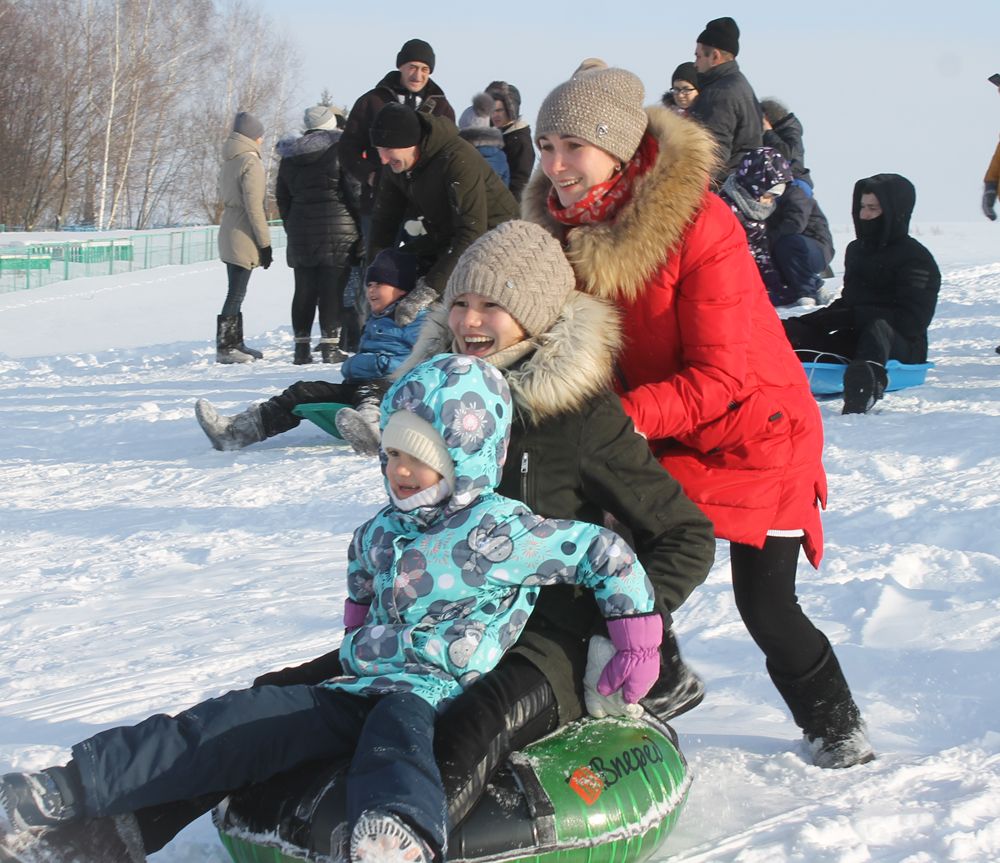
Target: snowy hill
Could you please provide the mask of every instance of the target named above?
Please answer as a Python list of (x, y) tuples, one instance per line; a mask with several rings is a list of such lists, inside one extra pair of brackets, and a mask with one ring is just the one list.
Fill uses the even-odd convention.
[[(323, 376), (331, 367), (291, 365), (291, 272), (280, 262), (253, 276), (244, 310), (249, 343), (264, 349), (266, 360), (247, 366), (216, 366), (211, 340), (226, 281), (221, 263), (172, 267), (0, 295), (0, 582), (0, 770), (40, 767), (66, 755), (70, 744), (108, 725), (137, 720), (154, 711), (170, 711), (250, 681), (258, 672), (314, 657), (340, 640), (346, 544), (353, 528), (382, 504), (379, 469), (309, 425), (238, 453), (215, 453), (193, 419), (192, 404), (203, 395), (228, 411), (273, 393), (302, 376)], [(728, 578), (728, 545), (720, 542), (715, 569), (677, 616), (683, 650), (710, 686), (704, 705), (674, 723), (696, 778), (687, 809), (657, 859), (676, 861), (801, 861), (807, 863), (994, 861), (1000, 858), (1000, 360), (1000, 228), (985, 223), (921, 225), (917, 235), (937, 255), (945, 280), (930, 342), (935, 367), (924, 387), (889, 395), (870, 416), (841, 417), (837, 400), (823, 402), (830, 492), (826, 557), (819, 573), (800, 565), (800, 597), (808, 613), (835, 644), (880, 756), (873, 764), (840, 772), (823, 771), (804, 762), (797, 733), (736, 613)], [(191, 863), (227, 860), (205, 818), (152, 860)], [(849, 238), (842, 227), (834, 236), (841, 253)]]

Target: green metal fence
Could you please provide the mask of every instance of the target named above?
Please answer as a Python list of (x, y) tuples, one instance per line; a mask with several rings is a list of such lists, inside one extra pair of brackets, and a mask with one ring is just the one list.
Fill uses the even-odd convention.
[[(106, 235), (90, 240), (47, 241), (7, 247), (0, 240), (0, 292), (30, 289), (69, 279), (117, 274), (163, 266), (199, 263), (218, 259), (217, 237), (218, 226), (163, 230), (110, 237)], [(272, 248), (276, 249), (285, 247), (285, 237), (280, 220), (271, 223)]]

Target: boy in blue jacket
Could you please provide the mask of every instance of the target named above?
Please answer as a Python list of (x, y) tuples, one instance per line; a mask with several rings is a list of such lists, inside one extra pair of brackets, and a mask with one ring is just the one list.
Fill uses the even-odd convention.
[(22, 830), (10, 845), (23, 855), (39, 844), (53, 849), (79, 819), (122, 816), (142, 808), (243, 787), (312, 760), (351, 756), (347, 795), (350, 861), (423, 863), (446, 859), (446, 799), (433, 755), (434, 718), (450, 701), (494, 666), (519, 635), (544, 584), (578, 584), (592, 589), (616, 651), (604, 668), (597, 689), (604, 695), (620, 690), (625, 701), (633, 704), (646, 694), (658, 675), (662, 621), (654, 609), (652, 587), (626, 542), (607, 529), (579, 522), (541, 518), (521, 503), (496, 493), (508, 444), (514, 402), (501, 372), (476, 357), (439, 354), (404, 375), (388, 392), (381, 406), (382, 466), (390, 503), (355, 531), (348, 555), (345, 634), (340, 653), (343, 675), (316, 686), (260, 687), (231, 692), (172, 716), (156, 715), (136, 725), (109, 729), (73, 747), (70, 763), (33, 773), (10, 773), (0, 778), (0, 798), (12, 823)]
[[(341, 364), (342, 382), (298, 381), (277, 395), (232, 416), (223, 416), (204, 398), (195, 403), (195, 415), (216, 450), (236, 450), (298, 427), (302, 419), (292, 412), (296, 405), (331, 402), (352, 405), (345, 415), (349, 430), (349, 441), (375, 439), (374, 447), (358, 449), (369, 455), (377, 452), (378, 405), (389, 384), (388, 376), (397, 369), (413, 348), (427, 312), (422, 310), (412, 322), (404, 326), (394, 320), (396, 305), (417, 285), (416, 258), (398, 249), (386, 249), (379, 253), (366, 271), (366, 291), (371, 312), (362, 331), (358, 351)], [(369, 425), (374, 429), (364, 434)]]

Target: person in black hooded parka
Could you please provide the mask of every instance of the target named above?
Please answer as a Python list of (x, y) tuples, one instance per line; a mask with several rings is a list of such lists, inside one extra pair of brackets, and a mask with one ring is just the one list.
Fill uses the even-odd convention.
[(287, 265), (293, 269), (295, 285), (291, 313), (295, 344), (294, 364), (311, 363), (310, 338), (314, 318), (318, 306), (321, 337), (319, 344), (324, 362), (341, 362), (348, 356), (340, 348), (341, 330), (347, 314), (343, 308), (344, 288), (360, 247), (359, 206), (360, 184), (342, 167), (339, 157), (340, 124), (344, 119), (333, 107), (320, 104), (307, 109), (304, 116), (305, 132), (302, 137), (280, 141), (277, 147), (281, 160), (275, 186), (275, 195), (287, 238)]
[(850, 361), (844, 375), (844, 413), (865, 413), (881, 398), (887, 383), (885, 364), (891, 358), (903, 363), (926, 363), (928, 351), (927, 330), (933, 317), (941, 282), (940, 271), (931, 253), (907, 232), (916, 197), (913, 184), (901, 175), (886, 173), (859, 180), (854, 187), (852, 210), (857, 238), (846, 249), (844, 281), (841, 297), (824, 309), (784, 321), (787, 337), (803, 359), (816, 359), (812, 352), (837, 354)]

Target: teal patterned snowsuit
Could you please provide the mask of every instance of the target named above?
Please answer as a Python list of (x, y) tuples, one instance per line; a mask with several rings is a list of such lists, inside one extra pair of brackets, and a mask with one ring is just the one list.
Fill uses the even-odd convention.
[(608, 619), (653, 612), (651, 585), (627, 544), (612, 532), (587, 523), (538, 517), (521, 503), (496, 493), (508, 440), (513, 407), (506, 381), (497, 369), (473, 358), (442, 353), (414, 369), (392, 387), (382, 402), (382, 426), (395, 410), (410, 410), (431, 423), (444, 438), (455, 465), (456, 487), (445, 503), (407, 513), (389, 505), (356, 531), (349, 551), (348, 590), (352, 601), (370, 605), (365, 624), (346, 635), (339, 654), (346, 674), (324, 684), (365, 695), (393, 692), (412, 692), (438, 708), (492, 668), (520, 634), (542, 585), (574, 582), (592, 589), (602, 612)]

